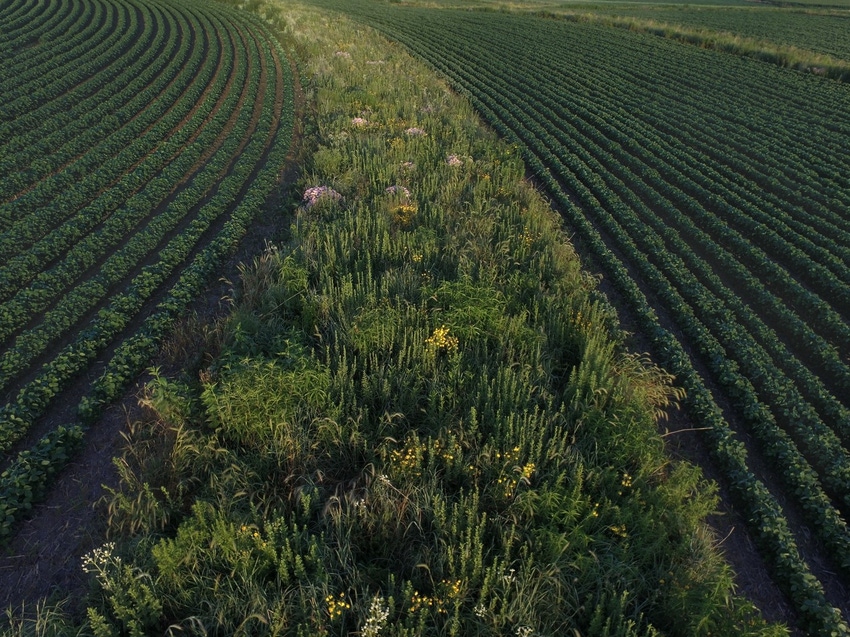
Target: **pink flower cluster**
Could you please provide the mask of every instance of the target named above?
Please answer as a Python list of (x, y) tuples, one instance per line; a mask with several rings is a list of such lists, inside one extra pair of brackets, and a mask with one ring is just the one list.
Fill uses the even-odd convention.
[(386, 193), (392, 195), (400, 195), (406, 198), (410, 198), (410, 191), (406, 187), (397, 185), (389, 186), (385, 190)]
[(342, 200), (342, 196), (338, 192), (327, 186), (317, 186), (306, 189), (302, 198), (308, 208), (316, 204), (321, 198), (328, 198), (334, 201)]
[(426, 134), (424, 130), (420, 128), (416, 127), (407, 128), (404, 132), (409, 136), (421, 136)]
[(447, 157), (447, 164), (450, 166), (460, 166), (463, 162), (456, 154), (452, 154)]
[(353, 125), (356, 126), (360, 127), (364, 126), (368, 124), (367, 120), (361, 117), (356, 117), (351, 120)]

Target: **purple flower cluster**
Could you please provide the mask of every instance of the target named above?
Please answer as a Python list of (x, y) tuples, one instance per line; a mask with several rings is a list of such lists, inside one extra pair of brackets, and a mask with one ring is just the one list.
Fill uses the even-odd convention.
[(397, 185), (389, 186), (385, 190), (386, 193), (392, 195), (400, 195), (406, 198), (410, 198), (410, 191), (406, 187)]
[(306, 206), (310, 207), (316, 204), (321, 198), (327, 198), (336, 201), (341, 200), (342, 196), (338, 192), (327, 186), (316, 186), (306, 189), (302, 198)]

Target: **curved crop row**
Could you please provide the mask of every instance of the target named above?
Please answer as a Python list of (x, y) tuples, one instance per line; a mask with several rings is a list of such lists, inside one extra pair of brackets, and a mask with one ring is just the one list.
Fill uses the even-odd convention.
[[(96, 109), (101, 96), (109, 126), (97, 132), (101, 141), (86, 149), (87, 132), (62, 115), (49, 98), (42, 106), (63, 124), (40, 129), (68, 144), (29, 191), (8, 206), (29, 198), (31, 207), (24, 223), (12, 223), (0, 239), (10, 256), (0, 272), (12, 289), (0, 307), (0, 383), (11, 400), (0, 411), (0, 447), (7, 450), (37, 423), (70, 381), (91, 370), (103, 358), (105, 370), (80, 403), (80, 418), (87, 424), (147, 364), (157, 343), (243, 235), (251, 219), (274, 186), (287, 152), (293, 124), (291, 78), (280, 47), (263, 23), (239, 11), (204, 4), (114, 0), (113, 6), (125, 6), (148, 27), (154, 23), (147, 46), (165, 59), (151, 54), (145, 45), (111, 48), (112, 57), (100, 60), (104, 73), (87, 68), (97, 89), (86, 94)], [(43, 435), (41, 442), (8, 458), (0, 482), (0, 537), (7, 536), (82, 438), (83, 428), (78, 422)], [(134, 91), (120, 90), (121, 75), (112, 71), (143, 57)], [(54, 83), (56, 102), (65, 99), (65, 85)], [(104, 28), (99, 43), (113, 40), (112, 30)], [(117, 19), (111, 28), (125, 29)]]

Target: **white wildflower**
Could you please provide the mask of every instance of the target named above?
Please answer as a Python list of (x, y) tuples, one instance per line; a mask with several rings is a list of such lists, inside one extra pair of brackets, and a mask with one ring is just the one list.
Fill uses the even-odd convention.
[(420, 128), (416, 127), (410, 127), (403, 132), (409, 136), (422, 136), (426, 134), (424, 130)]
[(375, 596), (372, 600), (367, 619), (361, 630), (362, 637), (376, 637), (386, 625), (386, 622), (389, 616), (389, 609), (383, 596)]
[(458, 155), (452, 154), (447, 157), (447, 164), (450, 166), (459, 166), (463, 163), (461, 159)]
[(369, 122), (365, 119), (361, 117), (356, 117), (351, 119), (351, 121), (354, 126), (360, 127), (368, 125)]

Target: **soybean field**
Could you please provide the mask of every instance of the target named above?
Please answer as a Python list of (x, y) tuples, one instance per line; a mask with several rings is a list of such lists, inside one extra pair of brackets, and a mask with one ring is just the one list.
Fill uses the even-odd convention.
[[(448, 78), (494, 129), (520, 149), (530, 172), (564, 216), (584, 255), (594, 262), (625, 303), (656, 357), (688, 391), (687, 409), (695, 427), (704, 430), (713, 458), (780, 588), (790, 599), (805, 630), (829, 635), (840, 622), (835, 600), (829, 600), (798, 550), (795, 534), (812, 534), (822, 548), (837, 579), (850, 582), (850, 338), (850, 88), (844, 83), (605, 24), (507, 12), (440, 9), (361, 2), (321, 2), (352, 14), (408, 47)], [(806, 528), (795, 527), (764, 482), (781, 487), (783, 499)], [(757, 475), (749, 466), (754, 453), (763, 458), (770, 475)]]
[[(289, 64), (267, 25), (255, 16), (220, 4), (137, 0), (3, 0), (0, 4), (0, 386), (3, 406), (0, 410), (0, 541), (11, 532), (13, 522), (29, 509), (84, 436), (85, 429), (148, 363), (163, 335), (233, 249), (275, 185), (290, 145), (293, 115), (292, 75)], [(71, 412), (57, 427), (43, 422), (69, 386), (82, 376), (87, 388), (70, 399)]]

